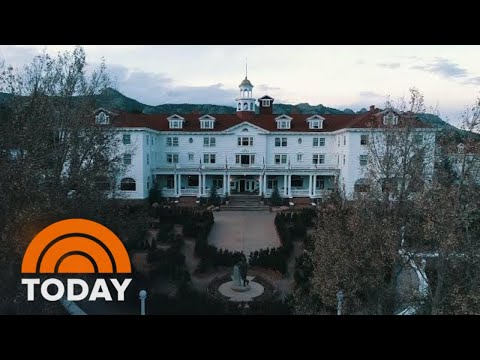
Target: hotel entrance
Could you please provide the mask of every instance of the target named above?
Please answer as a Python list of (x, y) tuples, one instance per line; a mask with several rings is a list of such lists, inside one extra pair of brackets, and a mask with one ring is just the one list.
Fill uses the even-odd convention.
[(259, 194), (259, 183), (258, 176), (248, 175), (244, 176), (238, 176), (232, 177), (231, 182), (231, 190), (232, 194)]

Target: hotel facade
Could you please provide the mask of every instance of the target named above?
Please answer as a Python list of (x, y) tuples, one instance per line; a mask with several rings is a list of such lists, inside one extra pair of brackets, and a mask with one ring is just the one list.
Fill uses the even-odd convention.
[[(117, 183), (127, 199), (146, 199), (155, 183), (161, 190), (164, 197), (207, 197), (214, 186), (219, 195), (250, 194), (269, 197), (276, 186), (283, 198), (308, 198), (314, 200), (327, 196), (337, 185), (347, 197), (351, 197), (364, 176), (364, 170), (368, 163), (368, 146), (372, 120), (385, 124), (396, 124), (402, 115), (394, 110), (381, 110), (371, 106), (369, 111), (359, 114), (273, 114), (273, 98), (264, 96), (257, 100), (253, 96), (253, 86), (246, 76), (239, 86), (240, 93), (236, 100), (236, 114), (145, 114), (118, 112), (99, 108), (96, 113), (96, 124), (113, 123), (118, 131), (123, 161), (128, 170)], [(423, 141), (435, 141), (435, 130), (426, 126), (416, 129)], [(258, 103), (259, 113), (255, 110)]]

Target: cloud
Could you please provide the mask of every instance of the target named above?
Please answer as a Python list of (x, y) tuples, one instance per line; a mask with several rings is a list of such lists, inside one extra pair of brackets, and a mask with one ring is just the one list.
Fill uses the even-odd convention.
[(473, 77), (469, 78), (464, 81), (464, 84), (475, 85), (480, 85), (480, 76), (476, 76), (478, 77)]
[(5, 60), (5, 65), (11, 65), (15, 67), (21, 67), (26, 64), (30, 62), (34, 57), (41, 53), (37, 49), (30, 47), (25, 47), (10, 45), (2, 45), (0, 48), (0, 60)]
[(277, 87), (269, 86), (265, 84), (261, 84), (255, 87), (258, 89), (256, 90), (261, 91), (266, 91), (264, 92), (273, 91), (277, 91), (282, 89), (279, 87)]
[(466, 77), (468, 74), (467, 70), (461, 67), (457, 64), (447, 59), (443, 58), (436, 58), (432, 63), (424, 65), (416, 65), (411, 67), (411, 69), (419, 70), (437, 74), (442, 77), (449, 79), (457, 79)]
[(376, 98), (383, 98), (386, 96), (381, 94), (370, 91), (361, 91), (359, 94), (360, 97), (363, 98), (369, 98), (367, 99)]
[(121, 65), (109, 65), (108, 69), (110, 73), (115, 80), (115, 84), (120, 92), (127, 96), (152, 106), (168, 103), (204, 103), (209, 104), (213, 103), (233, 106), (237, 91), (233, 89), (228, 89), (221, 83), (204, 86), (192, 86), (176, 85), (173, 79), (165, 74), (161, 74), (146, 72), (139, 70), (131, 70)]
[(383, 68), (392, 69), (396, 69), (400, 67), (400, 63), (396, 62), (398, 63), (379, 63), (376, 65)]

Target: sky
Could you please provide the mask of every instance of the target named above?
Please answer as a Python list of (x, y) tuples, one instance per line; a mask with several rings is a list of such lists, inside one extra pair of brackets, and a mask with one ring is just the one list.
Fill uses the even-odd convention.
[[(462, 45), (352, 45), (299, 45), (287, 46), (207, 45), (141, 45), (86, 45), (87, 61), (94, 67), (104, 58), (108, 68), (115, 80), (116, 88), (125, 95), (148, 105), (157, 105), (165, 103), (204, 103), (235, 106), (235, 97), (239, 94), (238, 86), (245, 76), (245, 63), (248, 58), (248, 78), (254, 86), (253, 95), (258, 98), (267, 94), (275, 98), (275, 102), (293, 104), (302, 103), (319, 104), (340, 109), (350, 108), (356, 111), (373, 105), (383, 107), (388, 98), (395, 100), (408, 96), (409, 88), (416, 87), (423, 93), (427, 107), (435, 109), (443, 119), (456, 126), (467, 105), (473, 105), (480, 92), (480, 46)], [(34, 45), (0, 46), (0, 59), (14, 66), (23, 66), (44, 49), (50, 53), (73, 49), (74, 45)]]

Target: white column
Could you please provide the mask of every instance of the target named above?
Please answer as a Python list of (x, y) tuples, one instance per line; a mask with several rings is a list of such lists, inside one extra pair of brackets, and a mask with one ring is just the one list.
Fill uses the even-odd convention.
[(267, 188), (267, 176), (265, 173), (263, 183), (263, 193), (266, 194)]
[(223, 177), (223, 191), (224, 197), (227, 193), (227, 176), (224, 172)]
[(203, 188), (202, 192), (205, 196), (206, 194), (206, 174), (203, 174), (202, 187)]
[(181, 174), (178, 174), (178, 178), (177, 187), (178, 195), (181, 196)]
[(175, 197), (178, 193), (177, 185), (178, 187), (177, 180), (177, 175), (178, 174), (174, 173), (174, 193)]
[(309, 196), (313, 195), (312, 194), (312, 182), (313, 176), (311, 175), (309, 175)]
[(198, 175), (198, 197), (201, 197), (201, 193), (202, 185), (201, 187), (202, 181), (201, 182), (202, 178), (201, 173), (200, 172)]
[(287, 194), (287, 175), (284, 175), (284, 195), (286, 198)]
[(317, 175), (315, 175), (317, 174), (313, 175), (313, 196), (316, 196), (316, 185)]
[(259, 175), (259, 195), (262, 196), (263, 194), (263, 175)]
[(231, 177), (229, 173), (227, 176), (227, 185), (228, 191), (227, 189), (227, 194), (230, 194), (231, 193), (231, 189), (230, 185), (231, 181)]
[(287, 191), (288, 197), (291, 197), (292, 195), (292, 175), (288, 175), (287, 179), (288, 183)]

